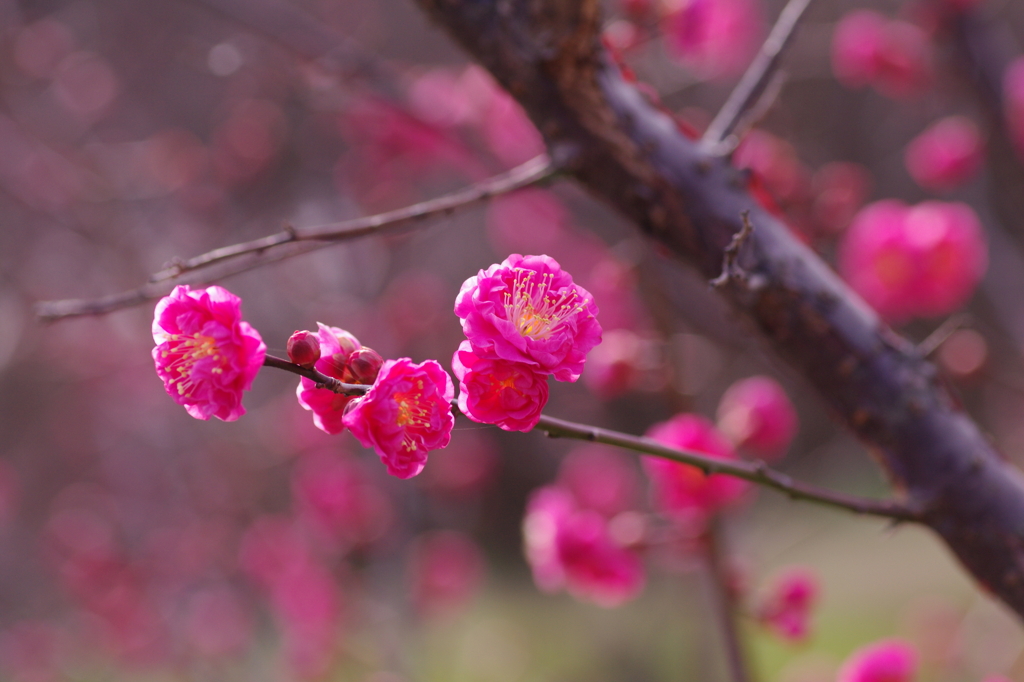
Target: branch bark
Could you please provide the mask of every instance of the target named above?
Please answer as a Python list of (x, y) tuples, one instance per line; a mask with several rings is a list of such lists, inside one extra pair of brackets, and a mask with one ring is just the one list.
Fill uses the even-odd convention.
[(817, 389), (835, 415), (872, 450), (896, 487), (982, 584), (1024, 617), (1024, 475), (1000, 456), (913, 344), (895, 334), (810, 250), (792, 237), (785, 225), (762, 209), (747, 192), (743, 176), (725, 160), (708, 155), (697, 142), (682, 135), (670, 116), (652, 104), (625, 79), (600, 47), (598, 0), (417, 0), (420, 5), (517, 98), (545, 137), (553, 157), (569, 159), (567, 171), (594, 194), (634, 221), (640, 229), (711, 280), (721, 273), (724, 249), (742, 228), (741, 215), (747, 210), (754, 228), (737, 255), (747, 280), (718, 288), (743, 320), (760, 331), (777, 353)]

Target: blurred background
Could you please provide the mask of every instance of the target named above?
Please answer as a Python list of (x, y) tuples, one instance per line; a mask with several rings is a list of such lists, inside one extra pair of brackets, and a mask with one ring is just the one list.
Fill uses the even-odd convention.
[[(140, 3), (123, 0), (0, 1), (0, 679), (24, 682), (63, 680), (651, 681), (728, 679), (698, 530), (662, 533), (637, 456), (613, 451), (579, 454), (579, 445), (457, 420), (452, 441), (415, 480), (396, 480), (348, 434), (321, 434), (295, 400), (295, 376), (264, 370), (244, 399), (249, 413), (236, 423), (195, 421), (169, 399), (152, 369), (152, 302), (111, 313), (43, 323), (32, 312), (39, 300), (98, 297), (138, 287), (171, 261), (294, 226), (315, 226), (415, 203), (487, 178), (542, 153), (542, 139), (513, 101), (406, 0), (174, 0)], [(734, 155), (756, 194), (833, 264), (860, 209), (876, 200), (966, 202), (983, 225), (989, 252), (953, 285), (946, 306), (884, 313), (913, 341), (929, 341), (941, 370), (1003, 452), (1018, 462), (1024, 445), (1024, 277), (1021, 163), (1024, 93), (1006, 73), (1024, 29), (1024, 6), (1008, 1), (844, 2), (813, 5), (783, 63), (789, 79)], [(346, 329), (387, 358), (437, 359), (447, 368), (462, 335), (452, 304), (463, 280), (512, 253), (547, 253), (595, 296), (606, 337), (576, 384), (552, 384), (547, 414), (638, 434), (682, 411), (724, 420), (718, 404), (730, 384), (758, 374), (775, 378), (794, 404), (800, 427), (776, 466), (792, 476), (850, 493), (881, 497), (893, 494), (863, 448), (829, 419), (817, 397), (767, 353), (699, 278), (662, 255), (630, 225), (567, 181), (491, 200), (397, 234), (349, 241), (219, 282), (243, 299), (243, 314), (279, 357), (291, 332), (324, 323)], [(938, 540), (926, 532), (750, 490), (721, 514), (718, 525), (746, 649), (758, 680), (827, 681), (853, 649), (880, 638), (901, 636), (917, 647), (923, 680), (979, 680), (996, 673), (1024, 680), (1024, 638), (1015, 619), (972, 584)], [(704, 129), (783, 6), (776, 0), (621, 0), (606, 3), (606, 41), (687, 131)], [(530, 492), (557, 480), (569, 487), (588, 456), (611, 476), (616, 502), (612, 539), (643, 557), (647, 584), (634, 599), (613, 609), (535, 587), (523, 550), (522, 520)], [(817, 592), (804, 633), (780, 633), (766, 613), (776, 578), (797, 566)], [(960, 116), (960, 148), (943, 133), (910, 162), (907, 146), (932, 124)], [(876, 12), (848, 25), (842, 43), (837, 26), (866, 5)], [(970, 312), (930, 337), (960, 308)], [(987, 58), (972, 61), (970, 40)]]

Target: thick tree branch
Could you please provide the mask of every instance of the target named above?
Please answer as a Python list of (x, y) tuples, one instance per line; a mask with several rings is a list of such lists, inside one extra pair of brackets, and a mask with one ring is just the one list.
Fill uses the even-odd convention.
[(393, 233), (430, 218), (446, 215), (494, 197), (543, 182), (553, 177), (557, 169), (546, 155), (541, 155), (511, 170), (444, 196), (392, 211), (321, 226), (298, 229), (289, 229), (258, 239), (217, 249), (193, 258), (175, 263), (169, 268), (153, 275), (149, 284), (136, 289), (96, 299), (74, 299), (36, 303), (36, 315), (46, 321), (76, 316), (101, 314), (145, 303), (167, 294), (174, 285), (208, 283), (270, 263), (286, 259), (337, 243), (373, 234)]
[(1024, 475), (998, 454), (917, 348), (891, 331), (811, 250), (792, 237), (786, 226), (759, 206), (746, 190), (744, 177), (725, 160), (707, 154), (698, 143), (683, 136), (668, 115), (654, 107), (619, 72), (599, 46), (597, 0), (418, 0), (419, 4), (517, 97), (545, 136), (552, 151), (568, 150), (575, 163), (567, 170), (596, 195), (636, 222), (644, 231), (710, 279), (720, 274), (724, 250), (742, 226), (741, 215), (748, 210), (754, 228), (737, 259), (748, 277), (744, 285), (719, 288), (741, 318), (760, 331), (777, 352), (818, 390), (833, 413), (872, 449), (892, 481), (981, 583), (1024, 616)]

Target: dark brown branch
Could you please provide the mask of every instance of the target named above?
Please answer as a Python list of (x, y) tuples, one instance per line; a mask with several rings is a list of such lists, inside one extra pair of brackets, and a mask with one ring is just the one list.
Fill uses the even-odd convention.
[(705, 535), (706, 547), (706, 559), (708, 578), (711, 584), (708, 594), (723, 639), (726, 661), (732, 682), (750, 682), (751, 678), (739, 631), (737, 619), (738, 612), (735, 595), (731, 587), (731, 578), (722, 518), (713, 518)]
[(905, 492), (910, 503), (984, 586), (1024, 616), (1024, 475), (1000, 456), (913, 344), (895, 334), (811, 250), (793, 238), (786, 226), (756, 203), (739, 171), (680, 133), (669, 116), (651, 104), (623, 76), (599, 46), (598, 0), (553, 0), (541, 4), (527, 0), (417, 0), (520, 101), (554, 152), (571, 151), (575, 162), (567, 170), (598, 197), (612, 205), (708, 279), (720, 274), (724, 249), (742, 227), (740, 216), (746, 210), (756, 227), (737, 260), (748, 275), (748, 286), (719, 288), (741, 319), (760, 331), (777, 353), (816, 388), (833, 414), (873, 450), (894, 485)]
[(794, 480), (785, 474), (770, 468), (763, 462), (750, 462), (739, 460), (722, 460), (697, 452), (670, 447), (647, 438), (639, 437), (542, 415), (537, 427), (553, 438), (568, 438), (610, 445), (694, 466), (706, 473), (728, 475), (779, 491), (794, 500), (808, 501), (857, 513), (884, 517), (900, 521), (918, 521), (922, 518), (915, 509), (895, 501), (877, 500), (848, 495)]
[(448, 195), (384, 213), (321, 226), (299, 229), (290, 228), (270, 236), (218, 249), (179, 263), (153, 276), (150, 283), (136, 289), (95, 299), (74, 299), (38, 302), (35, 308), (37, 316), (46, 322), (68, 317), (102, 314), (141, 304), (165, 295), (177, 284), (206, 284), (236, 274), (348, 240), (373, 234), (390, 233), (410, 228), (419, 221), (453, 212), (497, 196), (540, 183), (556, 174), (556, 167), (546, 155), (541, 155), (513, 169)]
[(811, 0), (789, 0), (754, 60), (704, 133), (702, 143), (708, 150), (713, 150), (729, 136), (743, 117), (761, 98), (772, 81), (775, 74), (783, 51), (790, 41), (798, 24)]

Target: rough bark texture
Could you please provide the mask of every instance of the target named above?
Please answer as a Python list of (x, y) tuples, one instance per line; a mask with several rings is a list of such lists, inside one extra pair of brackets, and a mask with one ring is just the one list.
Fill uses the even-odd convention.
[(737, 312), (763, 333), (774, 349), (817, 389), (837, 416), (872, 449), (894, 483), (921, 512), (923, 521), (941, 535), (973, 576), (1024, 617), (1024, 475), (999, 455), (913, 346), (890, 330), (813, 252), (791, 237), (786, 227), (758, 206), (745, 189), (744, 177), (724, 160), (703, 155), (696, 142), (680, 134), (671, 118), (647, 101), (605, 56), (598, 40), (598, 3), (594, 0), (417, 0), (420, 5), (521, 102), (548, 142), (552, 156), (595, 195), (634, 221), (645, 232), (710, 279), (721, 274), (724, 248), (742, 227), (742, 214), (748, 211), (754, 230), (741, 247), (738, 263), (747, 274), (719, 288)]

